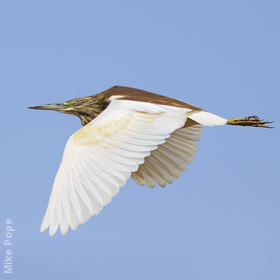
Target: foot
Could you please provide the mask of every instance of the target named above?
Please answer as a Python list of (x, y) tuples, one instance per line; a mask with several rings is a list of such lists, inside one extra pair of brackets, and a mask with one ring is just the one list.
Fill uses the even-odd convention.
[(267, 124), (273, 123), (274, 122), (270, 122), (262, 120), (261, 120), (256, 116), (250, 116), (246, 118), (233, 118), (227, 121), (227, 125), (231, 125), (248, 126), (258, 127), (273, 128)]

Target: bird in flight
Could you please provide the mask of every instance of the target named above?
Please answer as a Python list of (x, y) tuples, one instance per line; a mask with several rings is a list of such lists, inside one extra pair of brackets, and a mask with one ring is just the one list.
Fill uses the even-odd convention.
[(215, 126), (232, 125), (262, 127), (269, 127), (269, 122), (261, 120), (255, 116), (243, 118), (234, 118), (229, 120), (208, 112), (200, 108), (178, 100), (139, 89), (119, 86), (115, 86), (98, 94), (74, 99), (58, 104), (51, 104), (29, 107), (30, 109), (51, 110), (74, 115), (80, 118), (83, 127), (77, 131), (68, 139), (63, 155), (62, 161), (55, 178), (47, 209), (41, 227), (41, 232), (49, 228), (49, 233), (52, 237), (60, 227), (61, 233), (65, 235), (70, 227), (74, 230), (92, 216), (99, 213), (104, 206), (108, 204), (130, 177), (138, 184), (142, 186), (147, 185), (153, 188), (157, 184), (163, 187), (168, 183), (172, 183), (174, 179), (179, 177), (182, 172), (186, 170), (186, 166), (193, 161), (196, 149), (196, 143), (201, 135), (201, 131), (204, 126)]

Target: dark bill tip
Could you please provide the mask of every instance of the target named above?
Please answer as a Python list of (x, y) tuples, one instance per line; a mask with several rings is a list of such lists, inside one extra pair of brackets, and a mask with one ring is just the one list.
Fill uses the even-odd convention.
[(50, 110), (62, 112), (66, 110), (67, 108), (68, 110), (68, 107), (62, 103), (60, 104), (47, 104), (43, 105), (31, 106), (27, 107), (30, 109), (43, 110)]

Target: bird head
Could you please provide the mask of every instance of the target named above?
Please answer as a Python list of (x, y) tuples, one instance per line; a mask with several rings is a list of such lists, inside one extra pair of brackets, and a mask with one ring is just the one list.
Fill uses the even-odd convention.
[(93, 95), (91, 96), (76, 98), (62, 103), (48, 104), (28, 107), (29, 109), (46, 110), (50, 110), (60, 112), (62, 113), (75, 115), (79, 117), (83, 125), (85, 125), (93, 119), (98, 115), (106, 108), (108, 104), (100, 99), (98, 95)]

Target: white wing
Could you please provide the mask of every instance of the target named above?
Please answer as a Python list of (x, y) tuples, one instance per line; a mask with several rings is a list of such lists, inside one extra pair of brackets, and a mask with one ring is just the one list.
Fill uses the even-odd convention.
[(195, 155), (196, 147), (196, 142), (200, 139), (202, 127), (205, 126), (209, 126), (226, 125), (227, 120), (221, 117), (206, 111), (192, 111), (188, 113), (188, 117), (199, 124), (196, 125), (180, 128), (173, 132), (170, 137), (147, 157), (145, 159), (144, 163), (139, 166), (139, 169), (131, 174), (132, 179), (138, 184), (143, 186), (147, 184), (149, 187), (153, 187), (157, 184), (163, 187), (168, 183), (172, 183), (174, 179), (179, 177), (183, 171), (187, 170), (186, 165), (192, 162)]
[(163, 187), (168, 183), (172, 183), (174, 179), (179, 177), (181, 173), (187, 169), (186, 165), (192, 162), (196, 151), (196, 143), (200, 138), (203, 125), (194, 125), (189, 127), (180, 128), (173, 132), (170, 137), (147, 157), (145, 159), (144, 163), (139, 166), (139, 169), (131, 174), (131, 178), (138, 184), (143, 186), (147, 184), (149, 187), (153, 187), (157, 184)]
[(63, 235), (68, 231), (69, 226), (73, 229), (88, 220), (92, 215), (97, 214), (102, 210), (103, 206), (109, 203), (133, 172), (137, 170), (139, 165), (143, 163), (146, 157), (169, 137), (171, 133), (184, 125), (186, 120), (189, 109), (125, 100), (113, 100), (107, 108), (95, 119), (72, 135), (69, 139), (64, 150), (63, 158), (55, 179), (47, 210), (41, 226), (41, 232), (48, 228), (51, 236), (55, 234), (59, 225)]

